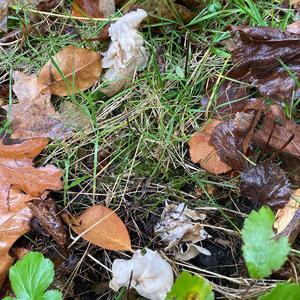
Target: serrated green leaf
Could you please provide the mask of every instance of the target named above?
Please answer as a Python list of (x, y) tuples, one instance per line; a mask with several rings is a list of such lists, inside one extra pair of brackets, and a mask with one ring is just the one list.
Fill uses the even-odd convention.
[(272, 229), (275, 219), (275, 217), (271, 209), (266, 207), (263, 207), (257, 212), (253, 210), (245, 221), (243, 230), (242, 231), (242, 237), (244, 242), (243, 251), (243, 255), (249, 272), (252, 278), (259, 279), (266, 277), (272, 274), (272, 270), (276, 270), (280, 268), (286, 260), (290, 249), (287, 237), (282, 237), (277, 240), (274, 239), (275, 235)]
[(187, 272), (182, 272), (172, 287), (171, 291), (168, 294), (166, 300), (187, 300), (191, 299), (196, 300), (213, 300), (214, 298), (211, 285), (202, 277), (198, 276), (193, 276)]
[(283, 284), (279, 284), (268, 293), (259, 297), (258, 300), (275, 300), (279, 299), (290, 300), (300, 300), (300, 285), (295, 283), (281, 283)]
[[(10, 268), (9, 274), (9, 278), (14, 292), (18, 300), (39, 300), (43, 299), (44, 293), (50, 284), (53, 280), (54, 276), (54, 270), (53, 263), (49, 259), (45, 259), (41, 253), (35, 252), (30, 252), (24, 256), (22, 260), (18, 261), (14, 266)], [(61, 298), (52, 298), (55, 299), (63, 299)], [(52, 299), (50, 298), (44, 298), (47, 299)]]

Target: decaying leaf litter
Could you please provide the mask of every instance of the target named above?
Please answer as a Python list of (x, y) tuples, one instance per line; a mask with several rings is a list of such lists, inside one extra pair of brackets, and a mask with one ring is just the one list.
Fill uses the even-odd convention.
[[(90, 1), (76, 1), (71, 5), (62, 1), (39, 1), (24, 5), (11, 2), (0, 23), (8, 25), (1, 37), (1, 90), (3, 94), (2, 149), (2, 198), (3, 230), (9, 230), (18, 214), (22, 217), (20, 228), (11, 235), (4, 234), (3, 262), (1, 272), (1, 282), (5, 281), (8, 268), (15, 258), (17, 247), (39, 250), (54, 260), (57, 268), (56, 285), (63, 289), (66, 298), (95, 299), (99, 297), (110, 300), (121, 285), (129, 286), (130, 274), (123, 284), (118, 280), (113, 261), (118, 258), (131, 265), (141, 252), (130, 252), (150, 248), (146, 254), (171, 263), (175, 275), (183, 268), (205, 276), (212, 284), (217, 297), (246, 299), (257, 296), (273, 284), (269, 280), (253, 282), (249, 277), (242, 259), (239, 230), (247, 213), (263, 205), (270, 206), (277, 214), (274, 233), (288, 236), (294, 250), (299, 249), (299, 216), (297, 206), (299, 156), (298, 51), (299, 36), (283, 29), (297, 19), (297, 12), (292, 8), (282, 8), (280, 1), (270, 4), (257, 0), (255, 14), (250, 13), (249, 3), (223, 3), (219, 1), (188, 1), (184, 4), (159, 0), (159, 10), (157, 1), (145, 1), (141, 4), (109, 1), (103, 9), (99, 0), (98, 12), (90, 16)], [(292, 254), (287, 264), (271, 277), (274, 281), (297, 277), (299, 258)], [(163, 300), (173, 278), (158, 273), (154, 275), (171, 279), (156, 295)], [(52, 170), (57, 185), (52, 185), (49, 178), (45, 182), (39, 172)], [(132, 286), (140, 295), (151, 298), (151, 283), (146, 281), (146, 291)], [(99, 38), (107, 25), (109, 41), (105, 43)], [(138, 268), (133, 275), (134, 280), (140, 280), (147, 273), (139, 274)], [(163, 59), (158, 59), (156, 50), (164, 48)], [(14, 30), (20, 31), (8, 42), (7, 36)], [(102, 249), (129, 250), (123, 254)], [(10, 292), (7, 282), (2, 286), (3, 293)], [(285, 165), (289, 160), (294, 160), (292, 170)], [(183, 256), (194, 257), (187, 261), (179, 259)], [(89, 20), (89, 18), (107, 18), (112, 20)], [(184, 216), (187, 211), (199, 217)], [(22, 237), (27, 231), (29, 239)], [(170, 224), (175, 226), (170, 233)]]

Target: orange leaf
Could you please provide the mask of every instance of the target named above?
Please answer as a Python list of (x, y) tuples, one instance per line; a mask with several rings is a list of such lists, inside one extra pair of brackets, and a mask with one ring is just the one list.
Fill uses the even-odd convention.
[(211, 137), (214, 130), (217, 125), (222, 122), (218, 120), (213, 120), (212, 122), (207, 124), (201, 131), (193, 136), (189, 142), (190, 152), (190, 156), (193, 163), (200, 163), (201, 167), (205, 169), (209, 172), (216, 175), (220, 174), (225, 173), (233, 169), (225, 163), (221, 161), (220, 157), (217, 153), (215, 148), (211, 142)]
[(100, 247), (110, 250), (123, 250), (132, 251), (130, 238), (127, 229), (125, 225), (119, 217), (110, 209), (101, 205), (96, 205), (89, 208), (83, 212), (79, 217), (71, 218), (66, 215), (65, 214), (63, 218), (71, 227), (78, 235), (82, 235), (82, 238)]
[[(93, 86), (100, 76), (102, 69), (101, 58), (97, 52), (87, 49), (80, 48), (70, 45), (60, 51), (52, 58), (56, 63), (60, 70), (58, 71), (52, 63), (51, 60), (44, 65), (39, 74), (38, 79), (39, 83), (48, 87), (53, 95), (64, 96), (75, 94), (79, 90), (83, 91)], [(64, 77), (60, 76), (63, 72)]]
[(10, 186), (12, 185), (16, 186), (24, 192), (34, 197), (39, 197), (47, 190), (59, 190), (63, 187), (60, 178), (63, 172), (55, 167), (50, 165), (43, 167), (36, 168), (32, 166), (34, 157), (38, 155), (41, 151), (48, 143), (48, 139), (30, 139), (32, 140), (27, 140), (19, 144), (6, 145), (0, 144), (0, 185)]
[(14, 260), (15, 259), (8, 254), (15, 241), (30, 230), (30, 221), (32, 217), (32, 210), (27, 206), (27, 202), (38, 197), (44, 197), (48, 192), (48, 190), (58, 190), (62, 188), (62, 183), (60, 179), (62, 172), (53, 166), (48, 166), (36, 168), (33, 165), (33, 160), (42, 150), (48, 144), (48, 139), (44, 138), (23, 141), (18, 144), (13, 144), (13, 140), (9, 141), (11, 144), (5, 145), (0, 140), (0, 289), (7, 276), (8, 271)]

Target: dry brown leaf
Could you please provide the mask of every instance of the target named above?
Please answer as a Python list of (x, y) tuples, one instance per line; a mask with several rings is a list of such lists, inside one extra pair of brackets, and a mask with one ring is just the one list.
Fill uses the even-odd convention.
[(30, 230), (30, 221), (32, 217), (32, 211), (27, 205), (28, 202), (36, 198), (45, 197), (49, 190), (58, 190), (62, 188), (62, 183), (60, 179), (62, 172), (58, 169), (51, 165), (43, 167), (34, 168), (33, 164), (33, 160), (48, 143), (48, 139), (42, 138), (24, 141), (18, 144), (12, 144), (5, 145), (0, 141), (0, 258), (0, 288), (7, 275), (10, 266), (14, 260), (9, 254), (10, 249), (16, 240)]
[(29, 222), (32, 216), (31, 211), (28, 207), (25, 207), (20, 210), (14, 211), (9, 212), (0, 210), (0, 288), (7, 277), (8, 271), (10, 267), (14, 261), (14, 258), (9, 255), (9, 251), (15, 241), (30, 230)]
[[(33, 167), (33, 160), (43, 149), (47, 145), (48, 141), (47, 139), (34, 139), (21, 142), (23, 143), (17, 144), (5, 145), (0, 143), (0, 185), (10, 186), (13, 185), (17, 187), (27, 194), (31, 195), (33, 197), (41, 197), (46, 190), (60, 190), (62, 187), (62, 183), (60, 179), (62, 175), (62, 171), (51, 165), (37, 168)], [(1, 194), (0, 199), (3, 199)]]
[[(88, 49), (80, 48), (70, 45), (60, 51), (52, 58), (60, 69), (60, 73), (52, 63), (51, 60), (47, 62), (41, 70), (38, 77), (38, 81), (41, 85), (49, 87), (52, 94), (60, 96), (64, 96), (71, 95), (79, 91), (83, 91), (93, 86), (100, 76), (102, 69), (101, 59), (98, 53)], [(63, 72), (64, 77), (60, 76)]]
[(292, 23), (287, 26), (286, 31), (291, 32), (289, 33), (300, 34), (300, 22), (299, 20), (297, 21)]
[(117, 216), (115, 212), (104, 206), (100, 205), (95, 205), (85, 210), (80, 216), (76, 217), (69, 217), (67, 214), (63, 215), (64, 220), (78, 235), (82, 234), (82, 238), (96, 245), (105, 249), (112, 250), (123, 250), (132, 251), (130, 238), (126, 227), (122, 220)]
[(104, 18), (108, 18), (114, 14), (115, 12), (115, 0), (74, 0), (72, 4), (72, 15), (78, 17)]
[(124, 11), (127, 12), (137, 8), (143, 9), (148, 12), (149, 18), (149, 23), (161, 22), (161, 18), (172, 20), (179, 20), (186, 23), (192, 20), (197, 14), (204, 5), (204, 1), (194, 1), (193, 6), (190, 6), (191, 3), (185, 3), (188, 1), (182, 1), (178, 5), (178, 1), (172, 0), (143, 0), (141, 1), (139, 0), (129, 1), (129, 5), (124, 5)]
[[(43, 87), (39, 84), (35, 75), (27, 75), (21, 72), (14, 72), (13, 77), (15, 82), (13, 86), (13, 90), (19, 101), (17, 104), (13, 104), (11, 108), (11, 115), (10, 119), (13, 132), (11, 137), (17, 139), (25, 139), (47, 137), (55, 139), (56, 138), (63, 138), (71, 133), (71, 129), (65, 127), (65, 126), (61, 120), (59, 114), (55, 112), (50, 100), (51, 96), (50, 92), (43, 89)], [(5, 109), (8, 111), (10, 107), (6, 106)]]
[(198, 133), (193, 136), (189, 142), (190, 152), (190, 156), (193, 163), (198, 163), (205, 169), (209, 172), (216, 175), (220, 174), (225, 173), (233, 169), (225, 163), (221, 161), (221, 159), (211, 141), (212, 134), (217, 125), (218, 125), (222, 122), (218, 120), (214, 120), (208, 124)]
[(265, 116), (263, 124), (259, 131), (254, 135), (253, 142), (258, 146), (265, 148), (267, 144), (272, 147), (278, 150), (281, 150), (286, 153), (294, 156), (300, 159), (300, 125), (298, 125), (291, 120), (286, 117), (281, 106), (277, 105), (272, 105), (269, 109)]
[(300, 231), (300, 189), (296, 189), (292, 195), (289, 201), (283, 209), (279, 209), (276, 215), (276, 220), (274, 224), (274, 227), (278, 236), (287, 236), (291, 245), (295, 241)]

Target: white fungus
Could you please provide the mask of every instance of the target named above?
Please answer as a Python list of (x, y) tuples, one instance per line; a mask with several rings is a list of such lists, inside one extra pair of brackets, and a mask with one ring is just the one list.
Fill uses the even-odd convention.
[(140, 250), (136, 251), (131, 260), (117, 259), (113, 262), (112, 269), (113, 277), (109, 285), (114, 291), (118, 291), (122, 287), (128, 287), (133, 288), (142, 296), (151, 300), (164, 300), (171, 288), (174, 280), (172, 269), (169, 263), (168, 263), (155, 251), (146, 248), (146, 253), (143, 255)]

